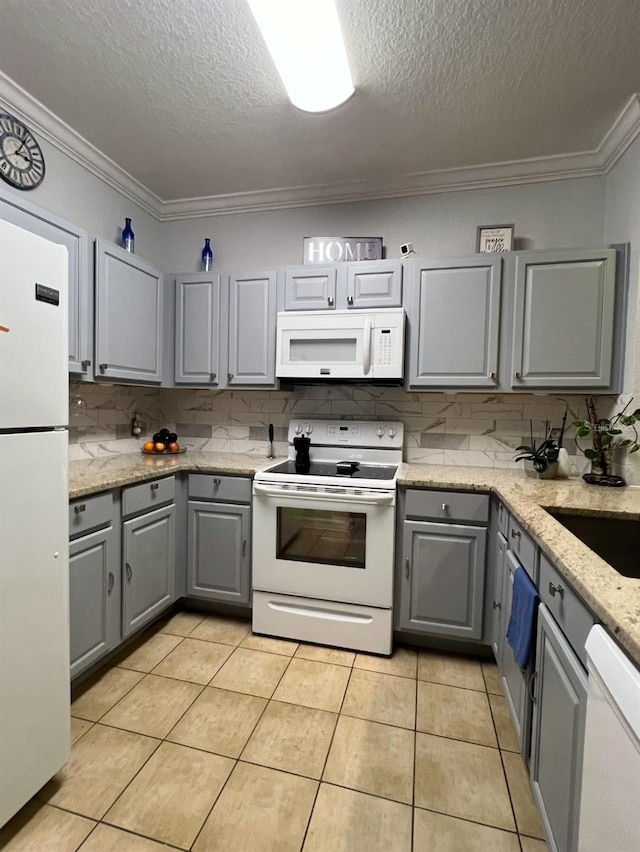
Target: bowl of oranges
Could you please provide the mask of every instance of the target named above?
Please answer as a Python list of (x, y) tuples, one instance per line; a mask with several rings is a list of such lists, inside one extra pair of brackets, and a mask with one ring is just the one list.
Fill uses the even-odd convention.
[(142, 447), (142, 453), (147, 454), (176, 454), (186, 452), (186, 448), (181, 448), (178, 442), (178, 435), (174, 432), (170, 432), (167, 428), (163, 428), (154, 434), (151, 440), (145, 442)]

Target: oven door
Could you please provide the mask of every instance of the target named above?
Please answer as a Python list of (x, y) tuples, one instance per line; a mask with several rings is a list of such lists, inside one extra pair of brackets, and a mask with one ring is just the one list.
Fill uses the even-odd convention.
[(368, 491), (360, 495), (341, 495), (321, 496), (284, 493), (278, 486), (254, 483), (253, 519), (253, 587), (258, 590), (390, 608), (392, 602), (394, 545), (395, 492)]

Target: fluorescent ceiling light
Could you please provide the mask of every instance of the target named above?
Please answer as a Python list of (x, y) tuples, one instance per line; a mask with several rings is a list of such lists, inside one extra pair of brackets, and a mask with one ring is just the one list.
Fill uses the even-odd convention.
[(353, 93), (354, 89), (334, 0), (247, 0), (291, 101), (299, 109), (310, 112), (323, 112), (336, 107), (346, 101)]

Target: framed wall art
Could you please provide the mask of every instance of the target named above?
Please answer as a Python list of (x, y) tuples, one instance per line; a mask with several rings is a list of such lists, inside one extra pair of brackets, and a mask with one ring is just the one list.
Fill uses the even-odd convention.
[(498, 253), (507, 252), (513, 250), (514, 234), (514, 224), (508, 224), (505, 225), (478, 226), (477, 230), (476, 247), (476, 251), (480, 253)]

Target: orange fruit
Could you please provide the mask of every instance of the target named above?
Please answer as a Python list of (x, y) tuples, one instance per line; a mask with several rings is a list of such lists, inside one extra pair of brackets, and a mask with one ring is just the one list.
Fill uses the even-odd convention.
[(153, 441), (147, 441), (142, 445), (142, 450), (149, 453), (153, 452), (155, 448), (155, 445)]
[(160, 453), (164, 452), (166, 448), (165, 444), (160, 442), (156, 442), (154, 446), (154, 450), (156, 453)]

